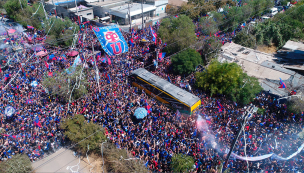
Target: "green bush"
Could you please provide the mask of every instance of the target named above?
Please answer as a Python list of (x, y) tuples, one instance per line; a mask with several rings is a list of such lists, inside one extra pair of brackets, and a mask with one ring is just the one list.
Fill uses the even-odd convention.
[(174, 154), (172, 158), (172, 162), (171, 167), (172, 165), (173, 172), (187, 172), (192, 170), (194, 165), (194, 159), (190, 156), (185, 155), (181, 154)]
[(304, 112), (304, 101), (301, 99), (297, 97), (292, 97), (289, 101), (288, 99), (287, 106), (287, 110), (289, 113), (300, 114), (303, 112)]
[(74, 143), (75, 143), (79, 144), (75, 146), (77, 150), (84, 154), (85, 153), (87, 152), (89, 145), (90, 152), (100, 153), (100, 144), (106, 140), (106, 137), (104, 133), (104, 129), (100, 126), (92, 122), (92, 120), (89, 124), (85, 119), (83, 115), (82, 115), (77, 114), (72, 117), (66, 119), (61, 123), (61, 127), (64, 131), (64, 133), (67, 137), (69, 139)]
[(105, 159), (105, 164), (108, 172), (114, 172), (129, 173), (133, 172), (146, 173), (148, 172), (148, 170), (145, 166), (143, 162), (141, 160), (132, 158), (128, 152), (124, 149), (118, 149), (114, 144), (108, 143), (106, 143), (102, 146), (104, 146), (103, 151)]
[(76, 68), (71, 67), (67, 70), (71, 71), (71, 74), (67, 74), (67, 72), (60, 72), (58, 71), (53, 73), (53, 76), (46, 76), (43, 80), (42, 82), (43, 86), (47, 88), (50, 94), (54, 95), (67, 102), (71, 99), (71, 101), (75, 100), (87, 94), (88, 92), (87, 87), (88, 89), (88, 83), (86, 77), (87, 72), (84, 69), (83, 71), (81, 66), (77, 66)]
[(28, 156), (24, 154), (18, 154), (9, 159), (10, 160), (0, 162), (0, 172), (3, 173), (27, 173), (32, 171), (31, 161), (30, 160)]
[(265, 113), (265, 109), (259, 108), (258, 107), (257, 114), (264, 115)]
[(186, 50), (181, 52), (176, 55), (172, 56), (172, 58), (171, 59), (174, 72), (178, 74), (189, 74), (195, 71), (195, 68), (200, 64), (202, 64), (202, 60), (201, 56), (196, 50), (192, 49), (188, 49)]

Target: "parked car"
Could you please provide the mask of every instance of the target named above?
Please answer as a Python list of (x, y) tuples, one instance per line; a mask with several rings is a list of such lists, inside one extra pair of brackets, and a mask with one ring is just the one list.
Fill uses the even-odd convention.
[(271, 17), (272, 17), (278, 13), (278, 9), (276, 8), (271, 8), (269, 11), (268, 16)]
[(264, 22), (266, 20), (270, 19), (270, 17), (266, 16), (262, 16), (262, 21)]
[(284, 9), (283, 6), (276, 6), (274, 7), (278, 9), (278, 12), (280, 12)]

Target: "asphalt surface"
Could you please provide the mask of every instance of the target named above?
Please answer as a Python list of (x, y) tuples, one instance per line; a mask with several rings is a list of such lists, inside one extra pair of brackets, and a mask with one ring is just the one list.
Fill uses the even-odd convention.
[(43, 159), (36, 162), (32, 163), (33, 168), (35, 173), (50, 172), (54, 173), (57, 172), (64, 173), (79, 172), (83, 173), (87, 173), (91, 172), (89, 171), (91, 167), (88, 163), (87, 159), (86, 158), (80, 159), (77, 157), (73, 156), (73, 151), (62, 148), (56, 152), (49, 156)]

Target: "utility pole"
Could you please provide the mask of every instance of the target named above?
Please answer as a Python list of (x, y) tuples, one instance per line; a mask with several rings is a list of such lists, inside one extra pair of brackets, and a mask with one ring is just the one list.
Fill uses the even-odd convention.
[(144, 19), (143, 6), (143, 0), (142, 1), (141, 5), (142, 11), (142, 31), (144, 28)]
[(241, 133), (244, 128), (245, 124), (246, 125), (248, 118), (251, 118), (251, 115), (256, 112), (258, 108), (257, 108), (254, 106), (250, 106), (246, 111), (244, 116), (243, 114), (243, 121), (241, 125), (241, 127), (238, 132), (236, 137), (234, 139), (230, 148), (230, 150), (227, 156), (227, 158), (225, 162), (224, 168), (227, 168), (228, 163), (230, 158), (230, 156), (234, 149), (236, 143)]
[[(94, 59), (95, 63), (94, 62), (95, 66), (96, 74), (96, 78), (99, 90), (99, 94), (101, 91), (101, 90), (99, 82), (99, 71), (97, 65), (97, 63), (95, 55), (94, 55), (93, 55)], [(94, 54), (94, 44), (92, 41), (92, 47), (93, 53)]]
[(131, 16), (130, 6), (131, 0), (128, 4), (129, 18), (130, 28), (130, 32), (132, 32), (132, 29)]
[[(76, 12), (78, 17), (77, 18), (79, 18), (79, 15), (78, 15), (78, 8), (77, 8), (77, 3), (76, 0), (75, 0), (75, 8), (76, 8)], [(80, 21), (77, 21), (80, 22)], [(79, 20), (81, 20), (79, 19)], [(79, 24), (79, 25), (81, 25)]]

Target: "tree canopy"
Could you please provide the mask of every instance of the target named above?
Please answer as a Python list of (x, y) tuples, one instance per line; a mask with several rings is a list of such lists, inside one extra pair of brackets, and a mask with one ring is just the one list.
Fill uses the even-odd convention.
[(165, 52), (170, 53), (177, 52), (193, 44), (194, 44), (197, 39), (195, 33), (195, 26), (192, 21), (188, 16), (184, 15), (180, 15), (179, 17), (174, 18), (174, 17), (163, 19), (160, 25), (158, 32), (159, 37), (161, 38), (163, 42), (166, 42), (168, 46), (165, 48)]
[(105, 162), (107, 170), (107, 172), (112, 172), (129, 173), (134, 172), (147, 173), (149, 172), (147, 168), (145, 166), (142, 160), (137, 159), (129, 158), (131, 156), (129, 152), (128, 154), (128, 151), (124, 149), (118, 149), (115, 144), (110, 143), (106, 143), (105, 142), (103, 151), (104, 151)]
[[(304, 29), (303, 31), (304, 25), (303, 21), (304, 19), (304, 7), (300, 5), (297, 5), (291, 9), (287, 10), (283, 13), (280, 13), (276, 15), (271, 19), (264, 22), (258, 23), (256, 27), (255, 27), (247, 33), (239, 32), (235, 38), (234, 37), (234, 42), (243, 46), (249, 47), (253, 47), (253, 40), (256, 40), (257, 45), (265, 45), (270, 46), (274, 44), (277, 48), (281, 48), (287, 41), (291, 39), (293, 40), (300, 41), (304, 39)], [(244, 29), (247, 30), (247, 28)]]
[(209, 65), (204, 72), (196, 73), (196, 81), (197, 86), (205, 90), (209, 90), (211, 94), (223, 94), (227, 96), (234, 101), (236, 101), (242, 104), (247, 104), (252, 101), (256, 94), (263, 90), (258, 81), (255, 77), (250, 77), (242, 71), (241, 67), (235, 63), (221, 63), (215, 60), (209, 64)]
[(172, 158), (172, 162), (171, 167), (172, 165), (173, 172), (187, 172), (193, 169), (194, 164), (194, 160), (193, 157), (181, 154), (174, 154)]
[(69, 74), (65, 71), (62, 72), (58, 71), (53, 73), (53, 76), (48, 76), (48, 74), (45, 74), (45, 78), (42, 82), (43, 86), (47, 88), (50, 94), (55, 95), (62, 100), (66, 102), (70, 101), (70, 96), (72, 101), (81, 97), (88, 93), (87, 87), (88, 83), (86, 77), (86, 71), (81, 68), (83, 67), (77, 66), (74, 71), (73, 67), (71, 67), (67, 70), (71, 71), (71, 74)]
[(0, 172), (5, 173), (27, 173), (32, 171), (32, 167), (31, 162), (28, 156), (24, 154), (17, 154), (10, 159), (6, 161), (2, 161), (0, 164)]
[(79, 27), (68, 18), (66, 18), (63, 20), (59, 20), (55, 18), (51, 18), (48, 22), (45, 27), (45, 30), (50, 37), (47, 37), (46, 42), (47, 43), (51, 45), (56, 45), (54, 46), (60, 45), (64, 45), (68, 46), (72, 44), (72, 41), (74, 36), (73, 34), (77, 33)]
[(192, 49), (188, 49), (186, 50), (181, 52), (173, 56), (172, 56), (171, 60), (174, 72), (178, 74), (189, 74), (195, 71), (195, 68), (200, 64), (202, 64), (202, 60), (201, 56), (196, 50)]
[(83, 115), (82, 115), (77, 114), (72, 117), (65, 119), (62, 123), (60, 128), (64, 129), (64, 134), (74, 143), (78, 143), (78, 145), (76, 145), (76, 149), (83, 153), (87, 152), (88, 148), (89, 145), (89, 151), (100, 153), (100, 144), (106, 140), (106, 137), (104, 133), (104, 129), (99, 125), (98, 124), (94, 124), (91, 120), (89, 124), (85, 119)]
[(301, 99), (297, 97), (292, 97), (289, 101), (288, 99), (287, 105), (287, 109), (289, 113), (299, 114), (303, 114), (301, 113), (304, 112), (304, 101)]
[(216, 58), (217, 54), (221, 51), (220, 46), (221, 48), (222, 44), (216, 37), (212, 36), (213, 37), (207, 37), (209, 38), (205, 40), (201, 40), (197, 42), (194, 46), (196, 50), (200, 51), (201, 54), (206, 64), (212, 60), (212, 59)]
[(7, 0), (4, 6), (8, 16), (16, 22), (20, 23), (25, 29), (29, 25), (34, 27), (35, 29), (44, 30), (48, 35), (46, 42), (51, 45), (64, 45), (69, 46), (72, 42), (74, 30), (76, 34), (80, 28), (68, 18), (63, 19), (53, 17), (46, 19), (42, 4), (39, 2), (32, 1), (34, 2), (31, 7), (28, 5), (26, 0)]

